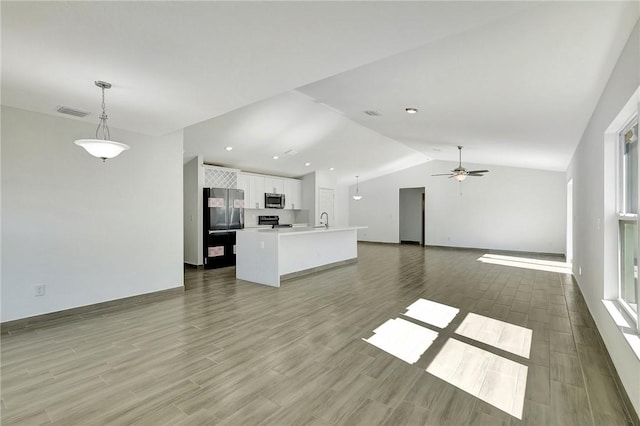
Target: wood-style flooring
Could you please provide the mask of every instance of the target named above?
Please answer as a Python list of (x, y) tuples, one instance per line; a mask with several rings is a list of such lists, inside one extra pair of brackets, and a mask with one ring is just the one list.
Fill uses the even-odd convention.
[[(600, 338), (579, 290), (567, 274), (480, 262), (483, 251), (360, 243), (357, 263), (285, 281), (279, 289), (236, 281), (234, 268), (184, 271), (186, 292), (167, 299), (132, 306), (113, 304), (101, 310), (65, 317), (37, 327), (2, 333), (1, 363), (2, 425), (131, 425), (468, 425), (628, 425), (630, 421), (616, 387)], [(366, 342), (382, 324), (395, 318), (418, 325), (436, 339), (413, 365)], [(516, 364), (522, 390), (520, 419), (492, 402), (514, 397), (514, 389), (504, 389), (481, 358), (508, 368)], [(449, 324), (425, 324), (420, 315), (405, 315), (408, 307), (421, 298), (460, 310)], [(530, 334), (530, 347), (501, 340), (509, 331), (479, 336), (488, 329), (515, 330), (514, 340)], [(463, 347), (471, 365), (455, 354)]]

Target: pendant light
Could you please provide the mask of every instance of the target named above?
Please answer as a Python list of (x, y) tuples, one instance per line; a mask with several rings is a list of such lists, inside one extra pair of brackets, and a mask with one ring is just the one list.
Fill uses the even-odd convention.
[(362, 199), (364, 197), (361, 195), (359, 195), (358, 178), (358, 176), (356, 176), (356, 194), (352, 196), (353, 199), (357, 201)]
[(112, 87), (111, 83), (100, 81), (94, 81), (95, 85), (102, 89), (102, 113), (100, 117), (100, 121), (96, 130), (96, 139), (80, 139), (73, 142), (77, 145), (82, 147), (90, 154), (97, 158), (101, 158), (104, 162), (119, 155), (122, 151), (130, 149), (128, 145), (110, 140), (110, 134), (107, 122), (107, 118), (104, 91)]

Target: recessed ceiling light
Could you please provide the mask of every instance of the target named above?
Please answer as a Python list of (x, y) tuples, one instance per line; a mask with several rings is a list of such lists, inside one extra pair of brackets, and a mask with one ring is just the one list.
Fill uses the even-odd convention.
[(332, 167), (328, 170), (333, 171), (336, 169), (333, 167)]
[(414, 114), (418, 112), (418, 109), (417, 108), (413, 108), (409, 107), (410, 108), (405, 108), (405, 111), (410, 114)]
[(278, 160), (279, 158), (279, 156), (275, 155), (272, 157), (274, 160)]
[(312, 163), (309, 162), (305, 163), (305, 166), (310, 166), (311, 164)]
[(226, 149), (225, 150), (229, 151), (233, 150), (233, 147), (229, 146), (228, 146), (224, 148)]

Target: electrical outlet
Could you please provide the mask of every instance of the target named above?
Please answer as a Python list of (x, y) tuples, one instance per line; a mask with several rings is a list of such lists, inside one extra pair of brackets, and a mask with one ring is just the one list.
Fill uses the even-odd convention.
[(45, 285), (43, 284), (39, 284), (34, 287), (35, 292), (35, 296), (44, 296), (45, 294)]
[(579, 275), (583, 274), (582, 273), (582, 269), (581, 266), (579, 266), (578, 271)]

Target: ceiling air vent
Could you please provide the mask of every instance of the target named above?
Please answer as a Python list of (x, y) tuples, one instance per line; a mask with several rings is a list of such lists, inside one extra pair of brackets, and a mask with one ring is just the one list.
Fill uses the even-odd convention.
[(371, 110), (368, 110), (364, 111), (365, 114), (371, 116), (381, 116), (381, 113), (377, 111)]
[(68, 107), (62, 106), (58, 106), (56, 110), (60, 113), (63, 114), (71, 115), (77, 117), (85, 117), (90, 114), (89, 113), (84, 111), (79, 110)]

